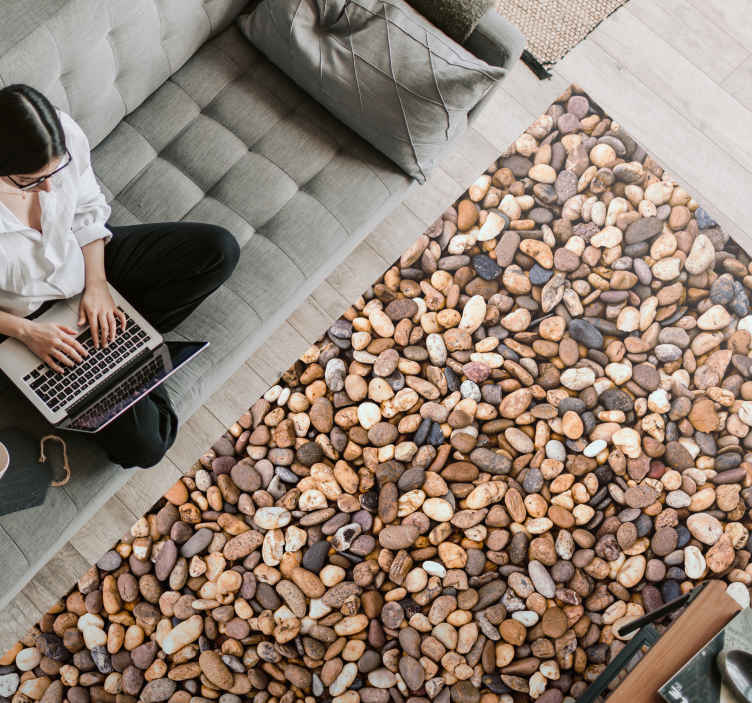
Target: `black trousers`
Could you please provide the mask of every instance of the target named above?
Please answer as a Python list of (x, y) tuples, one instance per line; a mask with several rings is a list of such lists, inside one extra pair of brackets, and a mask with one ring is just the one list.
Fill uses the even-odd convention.
[[(231, 233), (219, 226), (190, 222), (176, 222), (123, 226), (108, 226), (114, 236), (105, 248), (105, 268), (108, 280), (156, 329), (163, 333), (172, 330), (231, 275), (239, 257), (239, 247)], [(178, 418), (163, 384), (93, 437), (106, 452), (110, 460), (126, 468), (137, 466), (145, 468), (157, 464), (174, 442), (177, 431)]]

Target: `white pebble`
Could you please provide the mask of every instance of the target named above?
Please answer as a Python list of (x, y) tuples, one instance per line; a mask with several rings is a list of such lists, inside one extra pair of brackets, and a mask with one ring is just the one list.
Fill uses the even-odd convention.
[(547, 442), (545, 446), (545, 450), (547, 458), (564, 462), (566, 459), (566, 450), (562, 442), (554, 439)]
[(271, 403), (275, 402), (280, 396), (282, 392), (282, 387), (277, 384), (268, 389), (264, 395), (264, 399)]
[(422, 567), (429, 575), (436, 576), (443, 579), (446, 575), (446, 568), (441, 564), (437, 562), (428, 560), (422, 563)]
[(523, 610), (512, 613), (512, 618), (516, 620), (528, 628), (535, 626), (539, 620), (539, 616), (535, 611), (529, 610)]
[(591, 442), (584, 448), (583, 452), (584, 456), (590, 458), (594, 458), (599, 454), (605, 449), (607, 445), (606, 441), (602, 439), (598, 439)]
[(39, 663), (41, 659), (41, 654), (39, 650), (33, 647), (23, 649), (16, 654), (15, 663), (16, 667), (21, 671), (29, 671), (35, 668)]
[(471, 398), (475, 401), (480, 402), (482, 398), (480, 390), (477, 384), (472, 381), (467, 380), (461, 383), (460, 392), (463, 398)]

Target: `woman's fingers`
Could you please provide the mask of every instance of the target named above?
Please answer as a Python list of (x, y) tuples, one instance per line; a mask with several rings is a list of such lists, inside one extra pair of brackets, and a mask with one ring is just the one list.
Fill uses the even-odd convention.
[(89, 325), (94, 346), (97, 350), (100, 346), (99, 333), (99, 326), (96, 314), (89, 313)]
[(89, 354), (87, 349), (75, 338), (71, 341), (71, 345), (80, 353), (83, 358), (88, 357)]
[(75, 349), (82, 357), (88, 357), (88, 352), (84, 346), (78, 341), (77, 336), (79, 333), (66, 326), (60, 325), (58, 327), (67, 337), (64, 341)]
[(72, 367), (75, 365), (75, 362), (70, 359), (60, 348), (55, 348), (50, 351), (50, 356), (62, 362), (65, 366)]
[[(125, 330), (127, 322), (124, 312), (116, 308), (105, 311), (98, 311), (90, 310), (86, 311), (91, 333), (95, 348), (105, 347), (116, 339), (118, 322), (119, 320), (122, 330)], [(78, 334), (69, 328), (60, 326), (67, 333), (74, 337)], [(79, 353), (85, 354), (83, 347), (76, 342), (75, 347)]]
[(59, 373), (63, 373), (63, 368), (53, 360), (51, 356), (47, 355), (43, 360), (50, 368)]
[(111, 310), (107, 312), (107, 317), (109, 329), (109, 341), (114, 342), (117, 332), (117, 324), (115, 318), (114, 312)]
[(63, 352), (67, 358), (72, 359), (75, 363), (80, 363), (84, 360), (82, 356), (73, 345), (64, 341), (60, 341), (58, 345), (57, 349)]
[(110, 334), (109, 327), (109, 322), (106, 313), (101, 312), (98, 317), (101, 339), (101, 345), (106, 348)]

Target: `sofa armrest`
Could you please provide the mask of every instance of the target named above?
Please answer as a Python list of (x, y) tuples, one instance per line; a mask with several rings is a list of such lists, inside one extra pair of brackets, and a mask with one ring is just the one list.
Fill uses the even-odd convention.
[(473, 32), (464, 44), (466, 49), (491, 65), (502, 67), (509, 71), (519, 58), (526, 46), (525, 38), (515, 25), (509, 22), (492, 7), (481, 19)]

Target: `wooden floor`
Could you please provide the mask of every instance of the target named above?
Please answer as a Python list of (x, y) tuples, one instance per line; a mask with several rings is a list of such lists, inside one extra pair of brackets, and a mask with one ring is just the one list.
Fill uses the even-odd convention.
[(752, 229), (749, 225), (752, 191), (752, 0), (632, 0), (612, 15), (555, 67), (551, 80), (539, 81), (520, 63), (458, 147), (426, 185), (416, 191), (356, 249), (216, 394), (182, 427), (177, 442), (159, 468), (138, 473), (62, 551), (27, 585), (0, 619), (0, 652), (25, 631), (169, 487), (206, 449), (327, 327), (408, 245), (571, 83), (577, 83), (613, 118), (618, 120), (748, 251), (752, 251)]

